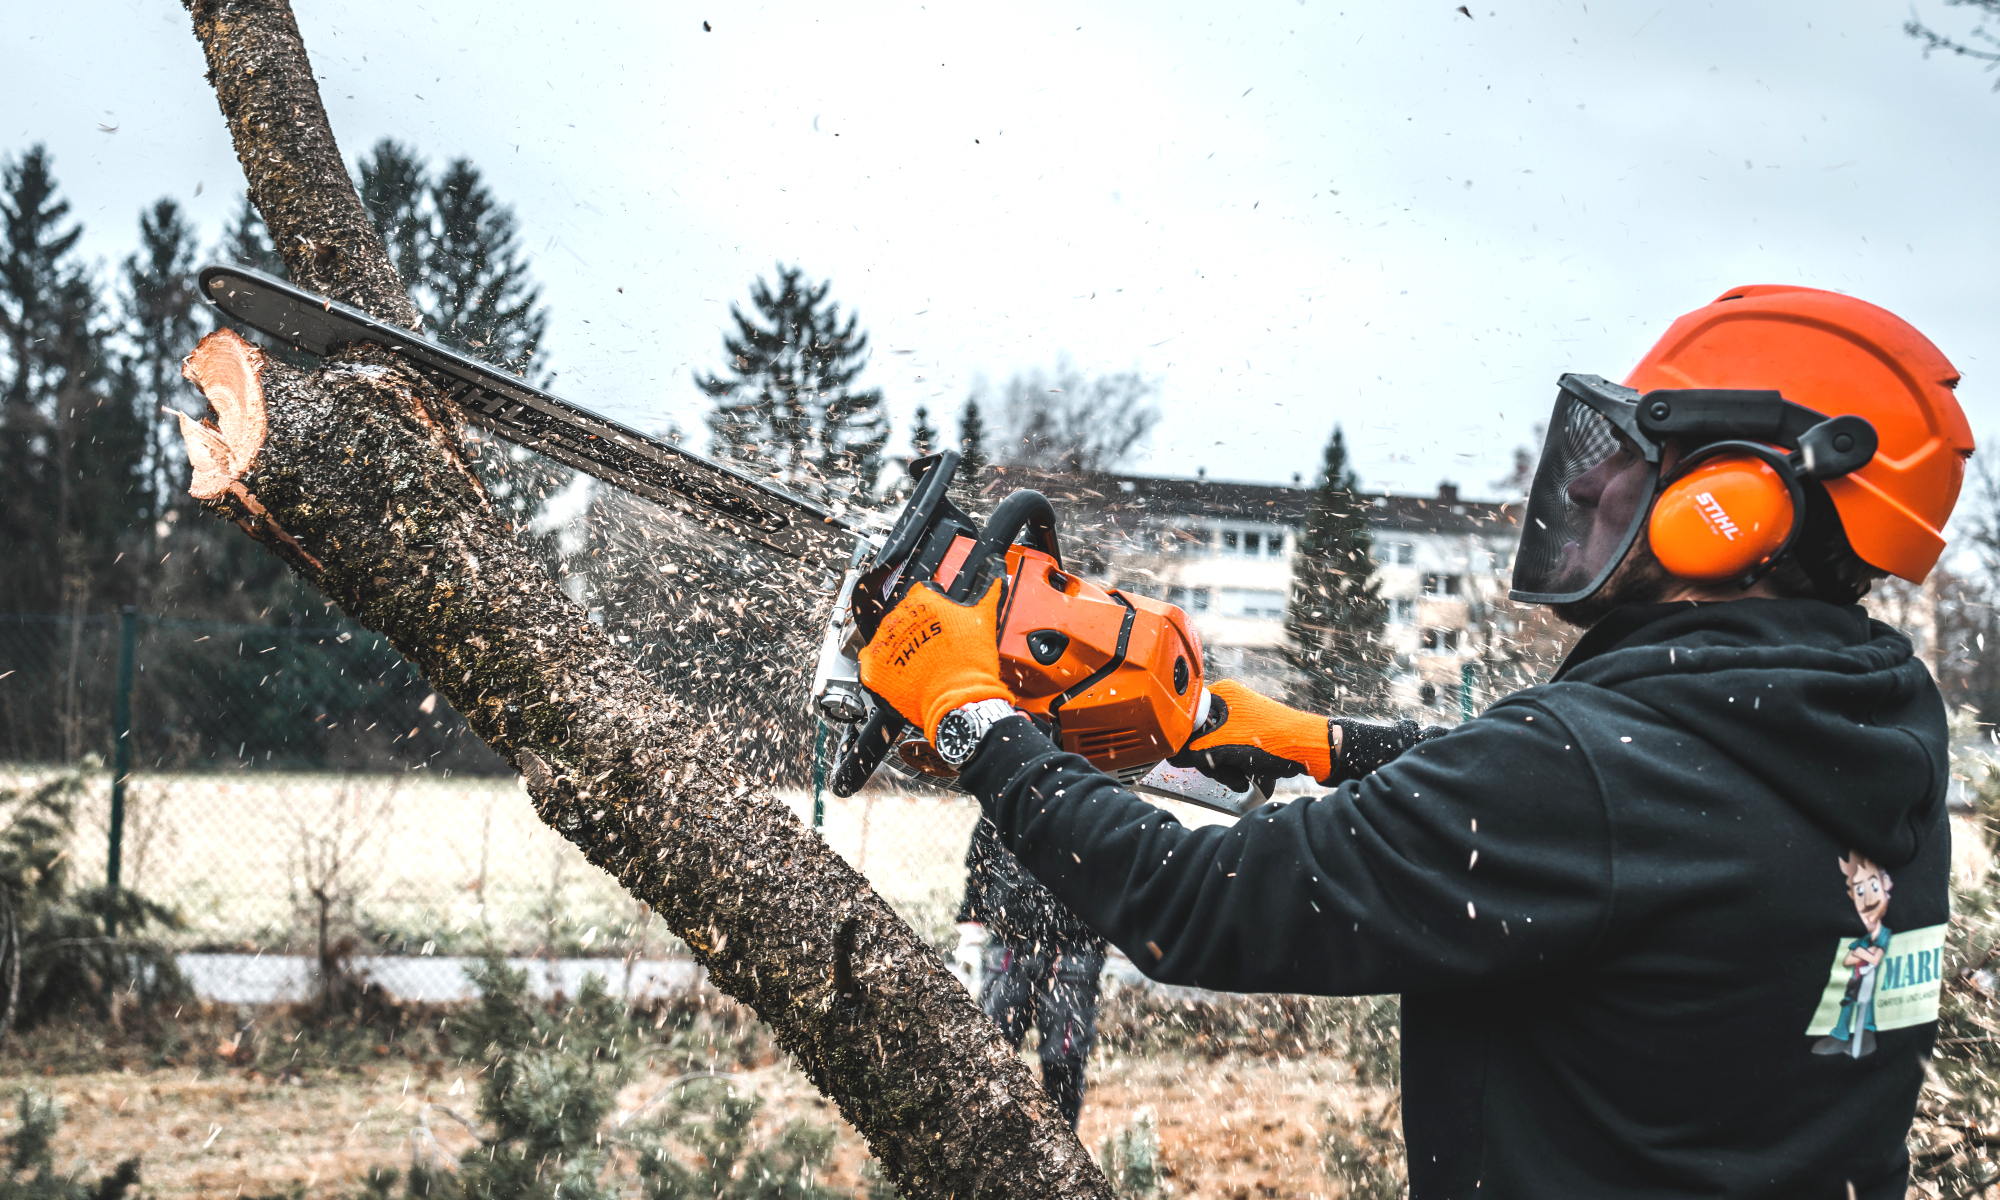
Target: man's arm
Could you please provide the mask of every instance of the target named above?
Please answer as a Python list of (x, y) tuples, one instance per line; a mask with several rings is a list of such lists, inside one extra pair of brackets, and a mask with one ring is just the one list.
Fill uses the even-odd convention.
[(1355, 994), (1440, 988), (1555, 969), (1589, 947), (1600, 933), (1611, 905), (1607, 830), (1601, 797), (1573, 739), (1552, 715), (1530, 704), (1503, 705), (1447, 736), (1424, 742), (1374, 773), (1320, 798), (1265, 806), (1233, 825), (1190, 829), (1051, 743), (1022, 718), (996, 724), (962, 776), (1023, 866), (1154, 979), (1217, 989)]
[(1176, 766), (1195, 769), (1239, 792), (1255, 783), (1267, 795), (1276, 779), (1305, 774), (1323, 785), (1364, 777), (1423, 740), (1446, 733), (1442, 727), (1419, 727), (1414, 721), (1380, 724), (1320, 716), (1291, 708), (1234, 680), (1221, 680), (1208, 689), (1206, 716), (1186, 747), (1169, 761)]

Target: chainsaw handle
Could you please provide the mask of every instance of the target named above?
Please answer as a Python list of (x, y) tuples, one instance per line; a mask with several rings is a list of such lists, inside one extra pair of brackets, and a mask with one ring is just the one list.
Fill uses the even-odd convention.
[(889, 749), (902, 734), (907, 722), (888, 705), (876, 697), (874, 711), (860, 726), (848, 726), (849, 732), (841, 741), (828, 780), (828, 788), (836, 797), (845, 798), (851, 796), (867, 783), (886, 756)]
[(909, 466), (910, 472), (918, 481), (910, 500), (887, 536), (884, 546), (874, 555), (877, 564), (899, 564), (915, 553), (921, 540), (930, 528), (962, 458), (957, 450), (945, 450), (936, 454), (915, 460)]
[(980, 571), (990, 559), (1003, 554), (1025, 529), (1035, 537), (1035, 547), (1049, 553), (1060, 570), (1062, 562), (1056, 530), (1056, 516), (1049, 500), (1039, 491), (1023, 489), (1014, 492), (996, 507), (985, 523), (982, 532), (962, 563), (947, 595), (950, 600), (963, 603), (991, 580)]

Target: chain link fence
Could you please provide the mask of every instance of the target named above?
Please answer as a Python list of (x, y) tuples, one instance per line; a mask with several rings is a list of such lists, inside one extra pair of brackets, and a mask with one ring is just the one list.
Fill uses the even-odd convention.
[[(400, 995), (444, 999), (463, 987), (462, 957), (493, 951), (548, 959), (663, 960), (681, 949), (635, 900), (536, 817), (519, 780), (381, 637), (354, 628), (237, 626), (126, 615), (103, 617), (0, 616), (0, 792), (32, 788), (64, 772), (81, 772), (85, 787), (70, 855), (77, 880), (96, 884), (117, 864), (119, 884), (179, 910), (187, 924), (170, 936), (202, 990), (220, 999), (281, 998), (307, 990), (322, 950), (357, 963)], [(845, 800), (797, 786), (777, 791), (803, 822), (818, 818), (823, 835), (928, 939), (945, 942), (963, 882), (963, 855), (979, 810), (968, 797), (902, 788), (885, 771), (873, 786)], [(706, 652), (724, 662), (741, 649), (711, 644)], [(122, 762), (124, 786), (114, 797), (113, 777)], [(647, 978), (666, 986), (673, 973), (654, 971)]]

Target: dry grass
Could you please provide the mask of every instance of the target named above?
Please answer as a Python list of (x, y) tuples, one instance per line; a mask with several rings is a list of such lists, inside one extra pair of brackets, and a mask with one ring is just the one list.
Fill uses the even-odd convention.
[[(70, 1112), (57, 1147), (59, 1162), (68, 1167), (80, 1156), (98, 1171), (131, 1154), (141, 1154), (147, 1193), (163, 1197), (258, 1195), (302, 1190), (309, 1198), (351, 1195), (370, 1166), (407, 1164), (424, 1106), (435, 1101), (471, 1114), (469, 1073), (435, 1061), (429, 1065), (389, 1064), (283, 1082), (244, 1072), (185, 1069), (6, 1079), (9, 1119), (16, 1085), (33, 1085), (59, 1094)], [(1320, 1164), (1320, 1123), (1328, 1104), (1345, 1109), (1372, 1099), (1343, 1079), (1351, 1072), (1341, 1060), (1317, 1057), (1197, 1063), (1124, 1058), (1096, 1063), (1080, 1133), (1093, 1151), (1145, 1106), (1156, 1114), (1170, 1194), (1230, 1198), (1334, 1196)], [(854, 1133), (795, 1070), (777, 1062), (746, 1073), (766, 1102), (761, 1119), (773, 1128), (801, 1114), (837, 1126), (841, 1148), (830, 1182), (856, 1188), (866, 1151)], [(466, 1133), (434, 1110), (427, 1115), (438, 1142), (453, 1154), (471, 1145)], [(663, 1064), (620, 1094), (621, 1110), (635, 1108), (653, 1094), (668, 1067)]]

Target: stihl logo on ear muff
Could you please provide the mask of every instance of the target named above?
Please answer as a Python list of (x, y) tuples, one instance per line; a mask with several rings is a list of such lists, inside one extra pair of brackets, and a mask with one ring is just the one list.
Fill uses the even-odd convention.
[(1648, 528), (1649, 543), (1662, 566), (1675, 577), (1702, 582), (1720, 582), (1740, 578), (1765, 565), (1786, 544), (1797, 516), (1788, 483), (1769, 462), (1754, 456), (1730, 454), (1703, 462), (1665, 487), (1655, 504)]

